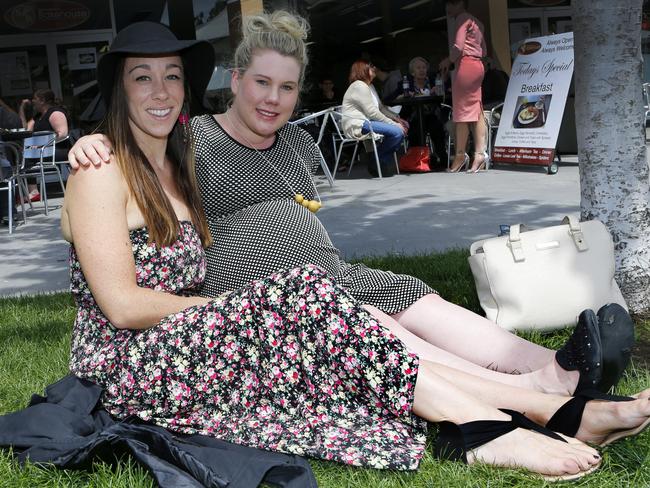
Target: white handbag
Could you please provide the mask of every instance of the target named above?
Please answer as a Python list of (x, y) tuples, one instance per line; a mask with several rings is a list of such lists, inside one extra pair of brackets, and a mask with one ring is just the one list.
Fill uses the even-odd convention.
[(507, 330), (550, 330), (576, 324), (578, 315), (585, 309), (597, 310), (606, 303), (615, 302), (627, 308), (614, 277), (615, 264), (612, 239), (604, 224), (597, 220), (578, 222), (575, 218), (565, 217), (561, 225), (523, 232), (521, 225), (511, 225), (509, 235), (479, 241), (471, 244), (469, 262), (475, 281), (480, 303), (488, 318)]

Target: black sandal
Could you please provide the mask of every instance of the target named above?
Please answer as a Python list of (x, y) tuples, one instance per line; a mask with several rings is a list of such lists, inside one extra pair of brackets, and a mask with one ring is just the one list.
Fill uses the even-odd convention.
[(580, 315), (573, 333), (564, 346), (556, 352), (555, 358), (559, 365), (567, 371), (579, 370), (580, 374), (578, 384), (574, 392), (574, 396), (584, 390), (602, 390), (603, 355), (600, 332), (596, 314), (591, 310), (584, 310)]
[(634, 324), (628, 312), (620, 305), (616, 303), (610, 303), (600, 308), (597, 314), (602, 347), (602, 358), (603, 370), (599, 390), (606, 392), (612, 387), (617, 385), (630, 361), (632, 349), (634, 342)]
[[(445, 421), (439, 423), (439, 430), (434, 449), (435, 458), (447, 460), (458, 461), (468, 464), (467, 457), (468, 452), (481, 446), (518, 428), (534, 431), (563, 442), (568, 442), (558, 434), (549, 429), (537, 424), (520, 413), (509, 409), (499, 409), (512, 417), (510, 421), (487, 420), (470, 422), (459, 425)], [(570, 480), (579, 478), (597, 469), (598, 465), (591, 469), (574, 475), (555, 476), (547, 475), (540, 475), (548, 481)]]
[[(574, 437), (579, 429), (586, 404), (592, 400), (602, 400), (619, 402), (624, 401), (634, 401), (636, 398), (605, 394), (596, 390), (585, 390), (564, 404), (549, 420), (546, 425), (547, 429), (572, 437)], [(598, 446), (603, 447), (623, 438), (635, 435), (641, 432), (650, 426), (650, 418), (643, 423), (635, 428), (613, 432), (602, 441)]]

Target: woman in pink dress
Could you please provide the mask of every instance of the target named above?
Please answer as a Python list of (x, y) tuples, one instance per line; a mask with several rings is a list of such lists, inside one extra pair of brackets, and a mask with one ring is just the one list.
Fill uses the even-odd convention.
[(450, 50), (450, 56), (444, 59), (439, 66), (444, 76), (448, 71), (452, 63), (456, 65), (456, 74), (452, 82), (452, 92), (453, 120), (456, 126), (456, 154), (451, 167), (448, 171), (457, 172), (465, 168), (469, 165), (470, 158), (465, 151), (470, 128), (474, 134), (475, 151), (470, 172), (477, 172), (485, 167), (486, 161), (488, 156), (485, 150), (486, 146), (486, 126), (482, 111), (481, 92), (481, 86), (484, 75), (484, 68), (482, 59), (487, 53), (483, 32), (483, 26), (481, 22), (465, 10), (464, 0), (446, 0), (447, 15), (453, 18), (455, 32)]

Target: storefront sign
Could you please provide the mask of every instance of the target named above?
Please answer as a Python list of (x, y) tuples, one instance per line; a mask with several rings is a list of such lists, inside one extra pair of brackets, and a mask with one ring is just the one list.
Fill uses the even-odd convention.
[(30, 0), (24, 1), (8, 0), (4, 9), (0, 29), (3, 34), (11, 34), (23, 32), (47, 32), (86, 29), (111, 28), (109, 2), (97, 0), (84, 1), (64, 0)]
[(520, 47), (513, 65), (492, 157), (493, 161), (514, 163), (548, 165), (553, 161), (555, 149), (574, 66), (572, 32), (549, 36), (529, 39)]

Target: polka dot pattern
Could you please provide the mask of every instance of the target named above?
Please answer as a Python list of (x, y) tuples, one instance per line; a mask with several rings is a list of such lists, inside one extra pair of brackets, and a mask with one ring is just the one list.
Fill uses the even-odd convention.
[(191, 122), (196, 148), (196, 171), (205, 210), (214, 244), (206, 250), (207, 274), (201, 293), (205, 296), (216, 296), (224, 292), (236, 289), (253, 280), (260, 279), (279, 270), (313, 263), (332, 276), (358, 300), (373, 305), (391, 315), (406, 308), (426, 294), (436, 292), (415, 277), (372, 269), (360, 264), (350, 265), (341, 259), (339, 250), (334, 247), (325, 228), (315, 214), (293, 201), (294, 192), (303, 194), (307, 199), (314, 199), (316, 194), (311, 175), (319, 166), (319, 154), (311, 136), (299, 127), (288, 124), (281, 128), (272, 147), (260, 151), (290, 183), (292, 190), (273, 167), (254, 150), (242, 145), (229, 136), (211, 114), (194, 118)]

